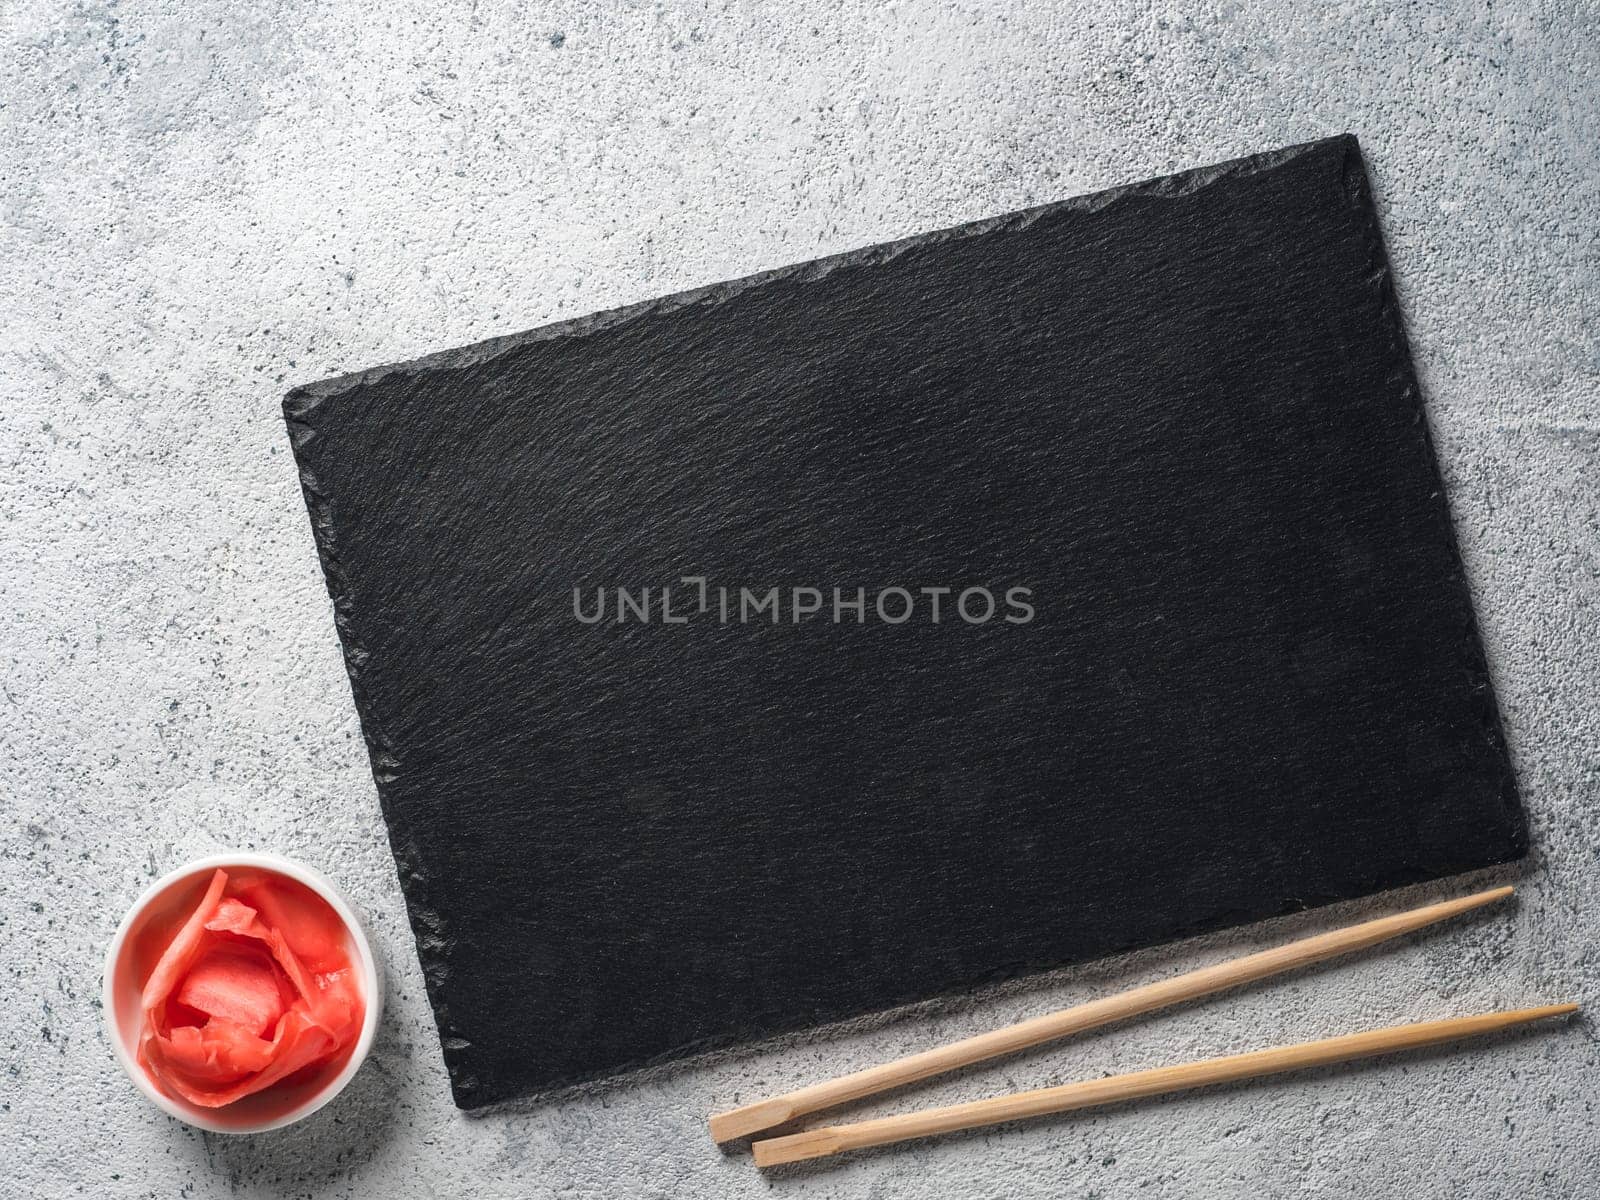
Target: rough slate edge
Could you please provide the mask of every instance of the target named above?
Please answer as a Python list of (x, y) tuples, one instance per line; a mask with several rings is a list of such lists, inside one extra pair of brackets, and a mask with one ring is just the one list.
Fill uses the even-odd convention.
[[(1130, 197), (1182, 197), (1221, 180), (1270, 170), (1303, 155), (1336, 147), (1344, 152), (1343, 179), (1349, 201), (1360, 214), (1368, 237), (1370, 272), (1378, 284), (1391, 364), (1389, 378), (1412, 409), (1421, 449), (1440, 484), (1433, 513), (1456, 565), (1455, 580), (1475, 654), (1474, 673), (1483, 691), (1484, 733), (1509, 765), (1511, 759), (1480, 630), (1412, 360), (1370, 184), (1355, 134), (1345, 134), (1151, 179), (846, 252), (486, 340), (471, 345), (298, 386), (286, 394), (283, 407), (358, 712), (449, 1075), (455, 1104), (466, 1110), (552, 1096), (579, 1086), (701, 1056), (735, 1045), (764, 1045), (795, 1031), (775, 1030), (767, 1038), (734, 1032), (689, 1043), (635, 1062), (551, 1082), (536, 1092), (510, 1100), (483, 1096), (457, 1053), (467, 1045), (449, 1019), (449, 965), (442, 952), (451, 939), (445, 920), (429, 899), (430, 880), (408, 826), (388, 800), (388, 786), (398, 765), (360, 678), (368, 653), (361, 641), (338, 549), (330, 503), (299, 451), (317, 436), (310, 419), (321, 405), (357, 395), (393, 373), (459, 369), (483, 363), (531, 342), (587, 336), (651, 316), (691, 306), (726, 303), (752, 287), (781, 281), (805, 284), (847, 268), (868, 267), (892, 260), (909, 247), (1025, 228), (1046, 213), (1064, 210), (1096, 211)], [(1505, 863), (1524, 858), (1528, 849), (1527, 827), (1513, 766), (1503, 792), (1513, 848)], [(1168, 943), (1239, 924), (1224, 915), (1176, 928)], [(1043, 962), (998, 971), (971, 986), (984, 988), (1061, 965)], [(909, 1011), (938, 997), (910, 996), (891, 999), (878, 1012)], [(1319, 907), (1324, 901), (1286, 905), (1278, 915)], [(1139, 948), (1125, 945), (1110, 954)]]

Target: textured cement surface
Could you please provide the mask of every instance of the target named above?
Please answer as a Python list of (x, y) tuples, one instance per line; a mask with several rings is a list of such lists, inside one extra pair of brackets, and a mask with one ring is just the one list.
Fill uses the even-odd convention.
[[(520, 1110), (467, 1119), (451, 1108), (278, 408), (286, 385), (1259, 148), (1352, 129), (1366, 146), (1530, 814), (1534, 844), (1516, 907), (1346, 962), (977, 1071), (864, 1111), (957, 1099), (1380, 1024), (1567, 997), (1600, 1004), (1600, 497), (1600, 342), (1593, 316), (1600, 277), (1600, 12), (1593, 3), (1398, 5), (784, 3), (365, 3), (10, 0), (0, 8), (0, 637), (2, 651), (0, 861), (0, 1196), (585, 1196), (1580, 1197), (1600, 1195), (1600, 1040), (1585, 1020), (1463, 1054), (1433, 1053), (918, 1145), (764, 1179), (704, 1136), (709, 1109), (1452, 888), (1428, 888), (1097, 965), (899, 1019), (828, 1031)], [(124, 906), (151, 876), (220, 846), (272, 848), (327, 869), (368, 912), (393, 988), (379, 1046), (348, 1094), (301, 1127), (258, 1139), (199, 1135), (146, 1107), (113, 1064), (98, 1019), (99, 955)]]

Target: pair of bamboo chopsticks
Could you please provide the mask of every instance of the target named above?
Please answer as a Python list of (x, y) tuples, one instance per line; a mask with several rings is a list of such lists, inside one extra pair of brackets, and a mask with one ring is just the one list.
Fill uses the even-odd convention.
[[(718, 1143), (768, 1132), (797, 1118), (955, 1069), (1365, 948), (1507, 897), (1515, 890), (1506, 886), (1339, 929), (1042, 1016), (711, 1116), (711, 1133)], [(754, 1141), (755, 1164), (765, 1167), (1023, 1118), (1053, 1114), (1198, 1087), (1332, 1064), (1466, 1038), (1578, 1010), (1576, 1004), (1562, 1004), (1393, 1027), (1015, 1094), (885, 1118), (819, 1128)]]

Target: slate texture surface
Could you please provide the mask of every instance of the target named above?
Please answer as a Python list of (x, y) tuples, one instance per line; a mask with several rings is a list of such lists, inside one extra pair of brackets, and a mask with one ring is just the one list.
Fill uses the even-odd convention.
[(1342, 136), (741, 280), (290, 392), (287, 417), (457, 1102), (468, 1108), (1263, 917), (1511, 860), (1526, 849), (1514, 783), (1356, 139)]
[[(1516, 906), (1421, 938), (861, 1107), (863, 1115), (1541, 998), (1600, 999), (1595, 846), (1600, 845), (1600, 639), (1595, 638), (1600, 550), (1600, 337), (1593, 319), (1600, 209), (1599, 18), (1593, 4), (890, 4), (796, 0), (782, 6), (366, 3), (23, 3), (0, 11), (0, 451), (0, 643), (6, 657), (0, 705), (0, 1136), (5, 1197), (308, 1196), (990, 1198), (1585, 1197), (1600, 1173), (1595, 1094), (1600, 1045), (1588, 1020), (1459, 1055), (1423, 1055), (919, 1145), (768, 1180), (710, 1146), (702, 1119), (712, 1109), (1389, 908), (1388, 899), (1353, 902), (1079, 967), (950, 1002), (696, 1061), (553, 1103), (465, 1117), (453, 1105), (280, 414), (283, 390), (297, 383), (1249, 152), (1354, 129), (1362, 141), (1531, 829)], [(329, 871), (362, 905), (389, 970), (391, 997), (374, 1059), (339, 1103), (274, 1138), (208, 1138), (150, 1111), (114, 1071), (95, 1004), (99, 958), (123, 906), (153, 875), (222, 844), (278, 849)], [(1455, 885), (1419, 885), (1405, 900), (1442, 897)]]

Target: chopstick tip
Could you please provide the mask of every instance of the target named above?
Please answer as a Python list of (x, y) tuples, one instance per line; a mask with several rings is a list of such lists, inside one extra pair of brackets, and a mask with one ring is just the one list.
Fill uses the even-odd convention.
[(754, 1135), (789, 1121), (796, 1115), (793, 1106), (782, 1096), (711, 1115), (708, 1123), (713, 1140), (719, 1144)]
[(835, 1155), (847, 1147), (833, 1128), (823, 1128), (752, 1142), (752, 1152), (755, 1165), (762, 1168)]

